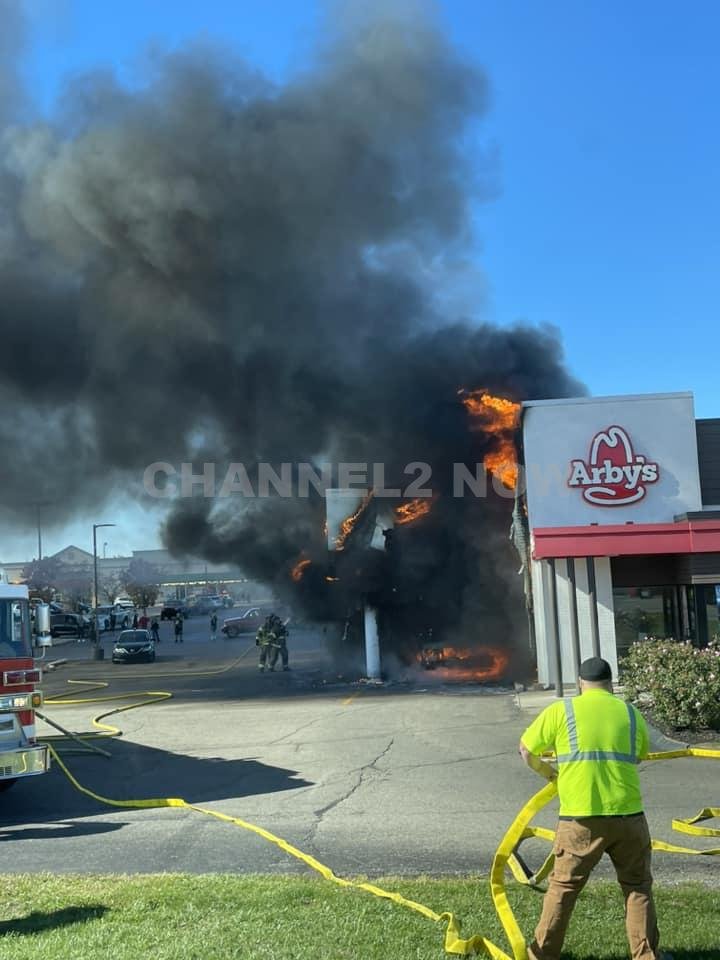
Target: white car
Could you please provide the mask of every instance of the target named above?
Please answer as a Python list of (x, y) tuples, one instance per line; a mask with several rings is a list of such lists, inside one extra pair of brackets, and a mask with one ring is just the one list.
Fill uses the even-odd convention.
[(125, 609), (134, 609), (134, 604), (132, 600), (127, 597), (118, 597), (115, 601), (115, 607)]
[[(134, 612), (134, 608), (129, 609), (115, 605), (111, 606), (107, 605), (98, 607), (97, 612), (100, 630), (109, 631), (112, 627), (111, 615), (115, 614), (115, 629), (125, 629), (131, 626)], [(89, 616), (92, 620), (93, 615), (92, 610)]]

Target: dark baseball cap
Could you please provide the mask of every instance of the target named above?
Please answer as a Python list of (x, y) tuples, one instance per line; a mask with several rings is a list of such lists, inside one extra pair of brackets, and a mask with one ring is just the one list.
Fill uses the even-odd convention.
[(579, 675), (581, 679), (592, 682), (612, 681), (612, 672), (610, 664), (604, 659), (597, 657), (587, 658), (581, 665)]

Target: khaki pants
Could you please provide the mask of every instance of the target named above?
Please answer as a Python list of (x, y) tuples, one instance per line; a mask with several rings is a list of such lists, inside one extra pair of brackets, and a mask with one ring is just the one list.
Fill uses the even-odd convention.
[(627, 936), (633, 960), (656, 960), (659, 940), (655, 909), (652, 896), (651, 840), (645, 815), (628, 817), (591, 817), (578, 820), (559, 820), (554, 847), (555, 860), (543, 906), (542, 914), (530, 949), (536, 960), (559, 960), (566, 932), (575, 903), (590, 874), (605, 852), (610, 856), (625, 898), (625, 917)]

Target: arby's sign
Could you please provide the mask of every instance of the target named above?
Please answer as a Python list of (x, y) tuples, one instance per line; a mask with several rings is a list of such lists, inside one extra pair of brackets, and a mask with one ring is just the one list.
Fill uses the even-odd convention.
[(649, 487), (660, 479), (660, 466), (645, 454), (636, 452), (629, 434), (622, 426), (612, 425), (595, 434), (591, 441), (587, 460), (571, 459), (568, 487), (578, 490), (586, 502), (597, 507), (619, 507), (636, 503), (645, 497)]
[(522, 443), (529, 529), (597, 525), (672, 523), (681, 515), (702, 509), (695, 417), (692, 395), (687, 393), (592, 398), (588, 397), (528, 401), (523, 404)]

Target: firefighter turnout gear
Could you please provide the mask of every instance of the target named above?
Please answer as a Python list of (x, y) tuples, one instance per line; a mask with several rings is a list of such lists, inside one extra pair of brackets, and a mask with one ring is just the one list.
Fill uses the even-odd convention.
[(259, 629), (256, 636), (256, 645), (260, 647), (259, 662), (259, 670), (263, 673), (267, 665), (270, 671), (274, 671), (278, 658), (281, 658), (283, 670), (289, 670), (288, 661), (287, 639), (288, 635), (287, 627), (277, 615), (272, 614), (266, 618), (265, 622)]
[(643, 809), (637, 766), (649, 753), (649, 736), (643, 716), (631, 705), (615, 697), (609, 689), (606, 679), (582, 682), (582, 695), (553, 703), (540, 714), (521, 736), (521, 752), (532, 766), (543, 752), (554, 751), (558, 769), (557, 786), (560, 802), (559, 822), (553, 848), (555, 859), (539, 923), (527, 954), (536, 960), (559, 960), (574, 904), (597, 863), (606, 852), (613, 863), (625, 900), (626, 932), (633, 960), (659, 960), (659, 938), (652, 893), (651, 840)]

